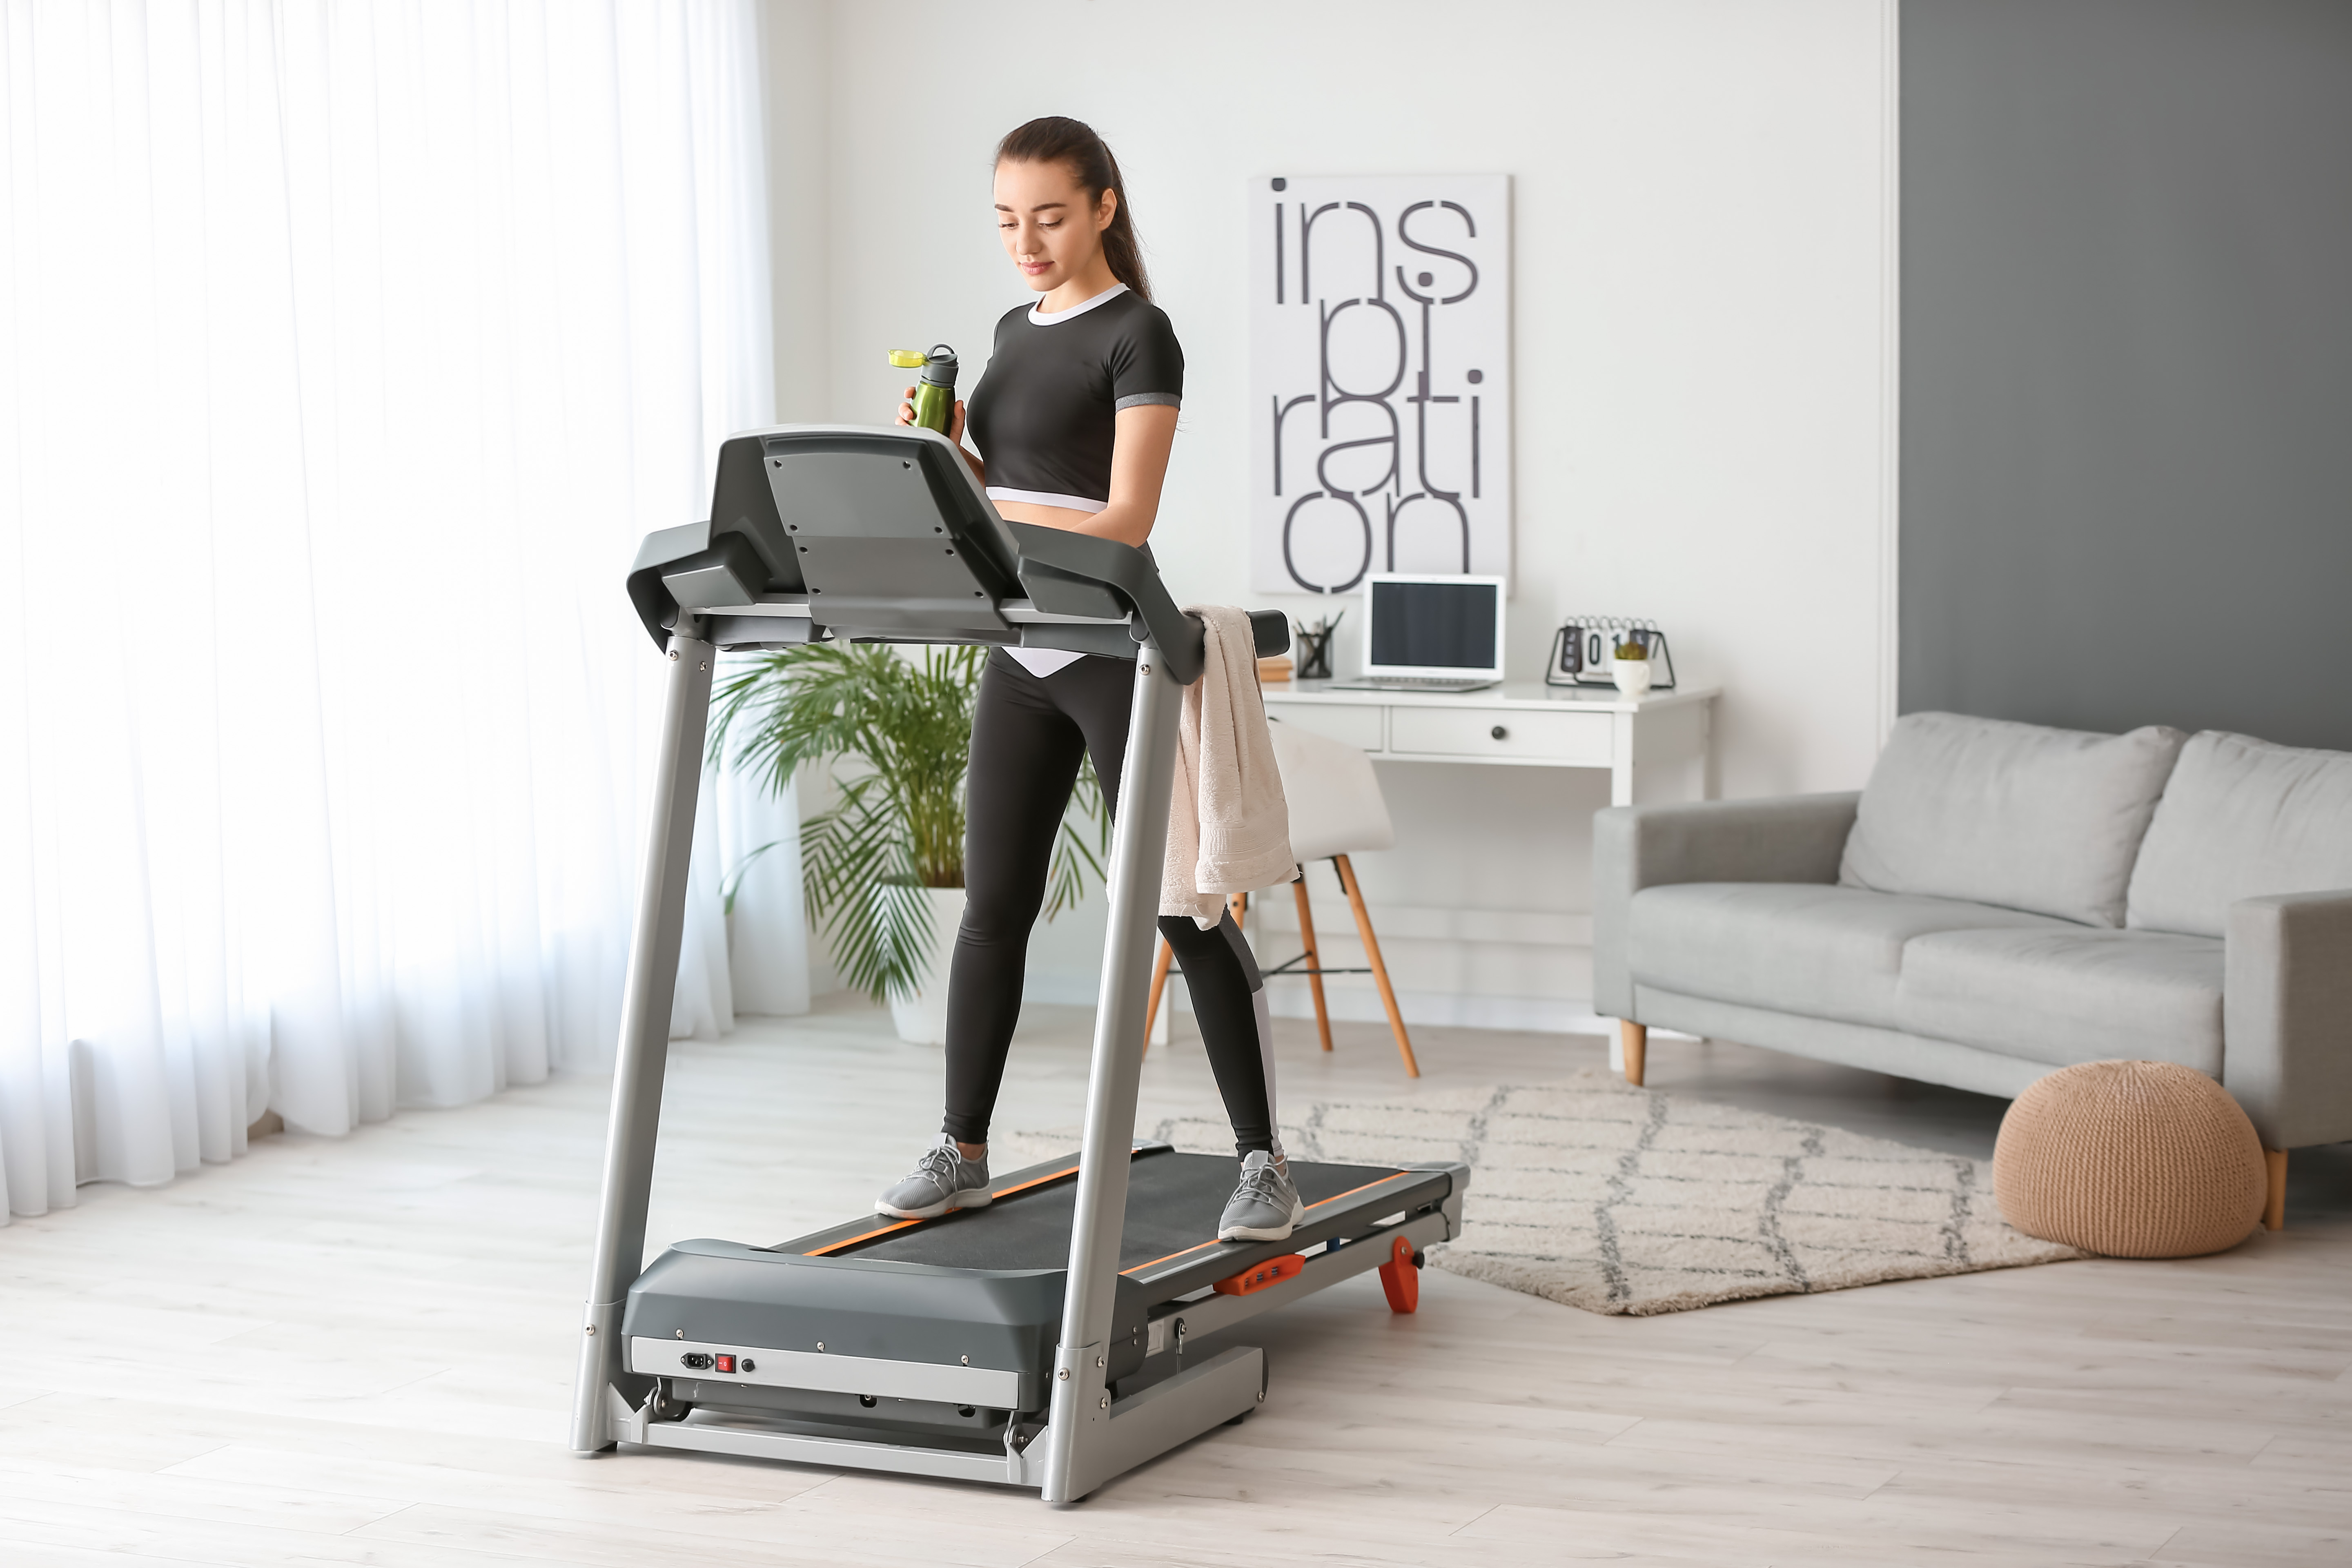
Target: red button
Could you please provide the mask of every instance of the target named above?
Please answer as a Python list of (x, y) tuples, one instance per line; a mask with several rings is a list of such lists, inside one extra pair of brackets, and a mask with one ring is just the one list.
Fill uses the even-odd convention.
[(716, 1370), (720, 1373), (734, 1373), (736, 1358), (730, 1354), (722, 1353), (716, 1356)]

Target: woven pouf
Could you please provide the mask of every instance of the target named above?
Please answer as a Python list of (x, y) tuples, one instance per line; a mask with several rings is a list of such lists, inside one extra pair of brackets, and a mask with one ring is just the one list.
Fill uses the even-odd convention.
[(2158, 1061), (2108, 1060), (2069, 1066), (2036, 1080), (2011, 1104), (2000, 1125), (1992, 1165), (1996, 1199), (2006, 1221), (2032, 1237), (2119, 1258), (2179, 1258), (2216, 1252), (2240, 1244), (2260, 1223), (2267, 1189), (2260, 1138), (2242, 1110), (2215, 1080), (2188, 1067)]

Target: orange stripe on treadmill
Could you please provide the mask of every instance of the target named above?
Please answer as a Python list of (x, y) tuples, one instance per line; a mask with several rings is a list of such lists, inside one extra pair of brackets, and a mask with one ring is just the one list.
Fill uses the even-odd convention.
[[(919, 1219), (902, 1219), (802, 1254), (810, 1257), (824, 1257), (867, 1240), (928, 1222)], [(992, 1190), (992, 1202), (1075, 1174), (1079, 1167), (1075, 1165), (1013, 1186)]]
[[(1121, 1271), (1122, 1276), (1135, 1275), (1202, 1250), (1225, 1245), (1222, 1242), (1212, 1240)], [(1400, 1172), (1306, 1206), (1309, 1212), (1379, 1185), (1410, 1173)]]
[(923, 1222), (912, 1219), (897, 1221), (805, 1253), (803, 1256), (822, 1257), (863, 1241), (916, 1226)]
[(1392, 1180), (1410, 1173), (1397, 1172), (1389, 1176), (1359, 1186), (1307, 1206), (1309, 1211), (1337, 1202), (1341, 1199), (1382, 1184), (1389, 1180)]
[(1076, 1173), (1080, 1167), (1075, 1164), (1071, 1166), (1011, 1187), (994, 1191), (992, 1199), (1006, 1197)]

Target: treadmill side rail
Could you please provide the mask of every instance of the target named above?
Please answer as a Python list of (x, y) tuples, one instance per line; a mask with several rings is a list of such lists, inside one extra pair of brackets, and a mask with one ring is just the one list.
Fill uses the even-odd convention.
[(683, 1423), (645, 1422), (643, 1442), (651, 1447), (724, 1454), (836, 1468), (856, 1468), (1023, 1487), (1038, 1486), (1037, 1463), (1027, 1452), (983, 1453), (798, 1434), (773, 1429), (757, 1421), (709, 1418), (698, 1415)]
[(661, 1421), (638, 1411), (615, 1420), (617, 1436), (646, 1446), (740, 1456), (834, 1468), (858, 1468), (1039, 1489), (1049, 1501), (1072, 1501), (1140, 1464), (1255, 1408), (1264, 1398), (1266, 1368), (1261, 1349), (1245, 1346), (1232, 1349), (1099, 1409), (1086, 1425), (1086, 1441), (1076, 1446), (1076, 1464), (1059, 1496), (1044, 1457), (1049, 1450), (1050, 1427), (1020, 1447), (1010, 1427), (1003, 1453), (795, 1432), (757, 1417), (696, 1413), (681, 1422)]
[(1237, 1346), (1125, 1398), (1111, 1403), (1106, 1422), (1097, 1425), (1088, 1442), (1079, 1445), (1067, 1497), (1057, 1500), (1048, 1489), (1045, 1500), (1076, 1500), (1107, 1481), (1223, 1423), (1248, 1413), (1263, 1402), (1267, 1383), (1264, 1352), (1256, 1346)]
[[(1153, 1320), (1147, 1343), (1148, 1362), (1180, 1347), (1183, 1341), (1204, 1338), (1325, 1289), (1343, 1279), (1375, 1269), (1390, 1260), (1391, 1241), (1401, 1237), (1419, 1250), (1449, 1239), (1451, 1234), (1442, 1213), (1423, 1214), (1339, 1249), (1308, 1255), (1299, 1273), (1262, 1289), (1240, 1295), (1216, 1294), (1164, 1307)], [(1175, 1322), (1183, 1325), (1181, 1336), (1170, 1331)]]

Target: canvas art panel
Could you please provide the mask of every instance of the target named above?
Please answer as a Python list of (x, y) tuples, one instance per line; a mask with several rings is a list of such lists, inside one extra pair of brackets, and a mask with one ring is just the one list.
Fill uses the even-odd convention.
[(1507, 175), (1261, 176), (1251, 192), (1252, 588), (1260, 592), (1354, 593), (1368, 572), (1508, 575), (1511, 543), (1510, 213)]

